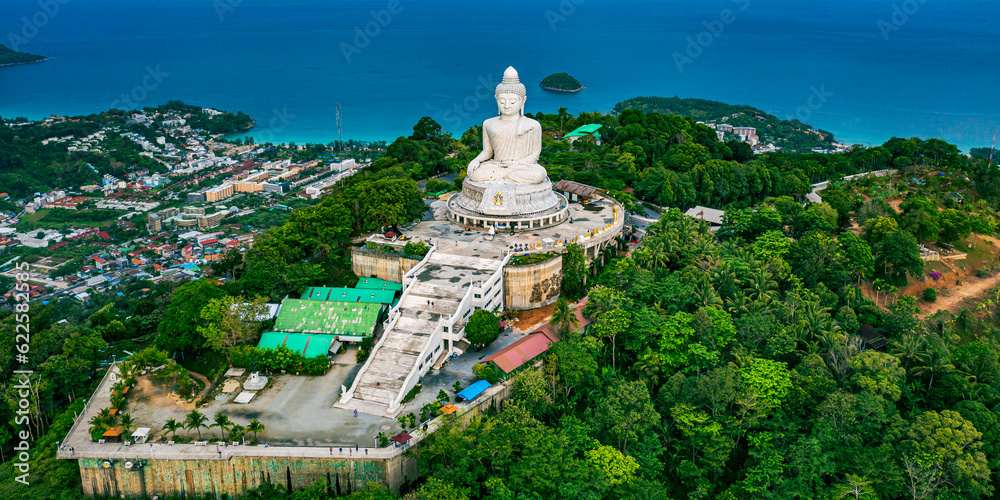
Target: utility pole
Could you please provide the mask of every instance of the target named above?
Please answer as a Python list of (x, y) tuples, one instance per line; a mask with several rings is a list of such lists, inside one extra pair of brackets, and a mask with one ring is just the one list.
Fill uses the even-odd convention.
[(992, 162), (993, 156), (995, 150), (996, 134), (996, 128), (993, 132), (993, 137), (991, 143), (989, 158), (988, 163), (989, 166), (992, 166)]
[(340, 172), (336, 175), (340, 175), (340, 186), (343, 191), (343, 164), (344, 160), (343, 155), (342, 127), (341, 118), (341, 106), (338, 101), (336, 108), (336, 116), (338, 132), (338, 140), (339, 150), (338, 159), (341, 165)]

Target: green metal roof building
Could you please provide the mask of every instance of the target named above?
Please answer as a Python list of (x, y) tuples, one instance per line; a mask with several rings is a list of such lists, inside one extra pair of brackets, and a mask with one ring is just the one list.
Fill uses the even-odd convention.
[(588, 135), (593, 135), (597, 141), (601, 141), (601, 136), (598, 130), (603, 126), (599, 124), (589, 124), (581, 126), (570, 132), (565, 135), (564, 138), (577, 137), (582, 137)]
[(322, 300), (284, 299), (273, 329), (278, 332), (333, 335), (345, 341), (359, 341), (367, 337), (372, 337), (384, 307), (382, 303), (350, 302)]
[(369, 289), (347, 288), (321, 287), (308, 287), (300, 298), (315, 301), (330, 301), (353, 302), (384, 304), (393, 304), (395, 300), (396, 291), (387, 289)]
[(258, 345), (258, 349), (275, 349), (281, 346), (285, 346), (294, 352), (301, 354), (305, 357), (309, 358), (321, 355), (327, 355), (337, 342), (335, 335), (317, 334), (290, 333), (273, 331), (264, 333)]
[(402, 284), (398, 282), (384, 280), (376, 278), (361, 278), (355, 286), (356, 289), (374, 289), (379, 290), (383, 289), (388, 290), (393, 290), (398, 292), (402, 292)]

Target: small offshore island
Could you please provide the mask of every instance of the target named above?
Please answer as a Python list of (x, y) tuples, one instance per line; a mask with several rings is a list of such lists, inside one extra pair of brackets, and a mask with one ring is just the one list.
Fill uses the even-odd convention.
[(564, 72), (560, 72), (549, 75), (541, 81), (540, 86), (545, 90), (564, 92), (578, 92), (586, 88), (576, 79), (572, 76)]
[(20, 52), (11, 49), (3, 45), (0, 45), (0, 66), (4, 66), (42, 62), (50, 59), (48, 57)]

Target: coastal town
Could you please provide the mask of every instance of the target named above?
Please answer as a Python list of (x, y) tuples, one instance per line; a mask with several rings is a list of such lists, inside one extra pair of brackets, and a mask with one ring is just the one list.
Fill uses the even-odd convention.
[[(133, 144), (139, 155), (155, 163), (151, 169), (134, 166), (118, 176), (101, 172), (88, 162), (97, 183), (59, 187), (19, 199), (8, 193), (0, 193), (0, 198), (9, 208), (0, 212), (0, 248), (36, 250), (23, 256), (6, 257), (0, 275), (13, 278), (15, 263), (22, 258), (32, 259), (30, 298), (45, 301), (86, 300), (123, 280), (176, 281), (203, 277), (202, 266), (220, 259), (228, 249), (245, 247), (268, 226), (258, 227), (253, 223), (263, 213), (286, 213), (321, 197), (324, 190), (365, 167), (384, 150), (346, 151), (356, 158), (339, 159), (337, 152), (324, 148), (312, 158), (292, 160), (286, 150), (278, 153), (273, 145), (237, 144), (188, 125), (191, 113), (137, 111), (123, 116), (123, 124), (106, 126), (86, 135), (53, 136), (40, 141), (43, 146), (64, 148), (66, 152), (106, 155), (123, 139)], [(6, 121), (5, 126), (17, 130), (33, 127), (45, 129), (68, 123), (80, 123), (81, 117), (52, 116), (42, 121)], [(208, 117), (222, 116), (222, 112), (206, 107), (199, 112)], [(72, 217), (76, 214), (96, 214), (98, 221)]]

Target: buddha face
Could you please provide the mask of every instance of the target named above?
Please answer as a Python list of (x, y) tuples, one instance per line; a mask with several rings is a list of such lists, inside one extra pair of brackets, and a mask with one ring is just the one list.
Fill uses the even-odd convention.
[(523, 105), (523, 100), (518, 94), (510, 93), (501, 93), (496, 98), (500, 114), (507, 117), (518, 116)]

